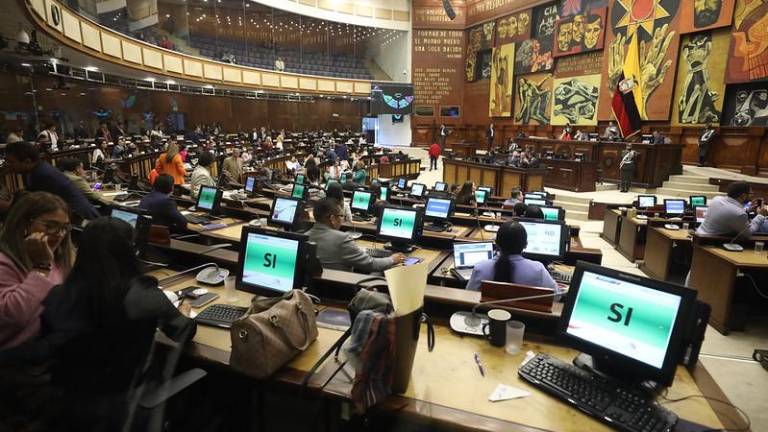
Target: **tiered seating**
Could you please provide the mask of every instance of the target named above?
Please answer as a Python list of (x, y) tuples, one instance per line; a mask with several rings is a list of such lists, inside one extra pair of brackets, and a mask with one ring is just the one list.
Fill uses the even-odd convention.
[(302, 74), (319, 75), (339, 78), (360, 79), (370, 80), (375, 79), (365, 65), (364, 60), (344, 55), (333, 55), (329, 57), (323, 53), (301, 53), (297, 51), (281, 49), (274, 53), (272, 49), (263, 46), (247, 45), (239, 41), (228, 41), (200, 36), (191, 36), (190, 43), (192, 47), (199, 49), (201, 55), (214, 59), (220, 60), (224, 53), (235, 55), (237, 64), (266, 69), (273, 69), (276, 58), (281, 57), (285, 63), (287, 72)]

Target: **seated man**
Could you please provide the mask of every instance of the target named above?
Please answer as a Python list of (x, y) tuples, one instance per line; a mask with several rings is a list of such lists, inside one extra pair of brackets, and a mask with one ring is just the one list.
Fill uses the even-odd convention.
[(165, 174), (158, 176), (154, 183), (152, 192), (142, 198), (139, 205), (139, 208), (148, 212), (153, 217), (153, 225), (159, 225), (168, 226), (173, 232), (177, 232), (185, 230), (187, 226), (187, 222), (183, 215), (178, 210), (176, 203), (170, 196), (173, 190), (174, 180), (172, 176)]
[(348, 234), (339, 230), (344, 219), (344, 212), (336, 199), (330, 198), (323, 198), (315, 204), (314, 209), (315, 224), (307, 233), (309, 240), (317, 244), (317, 255), (324, 268), (349, 271), (353, 269), (361, 272), (368, 273), (382, 271), (405, 261), (405, 255), (398, 253), (386, 258), (373, 258), (360, 248)]
[(38, 151), (32, 143), (24, 142), (9, 143), (5, 148), (6, 160), (6, 168), (9, 172), (23, 175), (26, 191), (43, 191), (51, 193), (60, 197), (68, 204), (71, 211), (84, 219), (95, 219), (100, 215), (95, 207), (89, 202), (80, 190), (59, 171), (47, 162), (41, 159)]
[(91, 201), (99, 201), (99, 196), (90, 186), (84, 177), (85, 171), (82, 161), (74, 158), (66, 158), (58, 161), (58, 167), (67, 178)]
[(744, 208), (744, 203), (748, 202), (751, 194), (751, 188), (747, 182), (735, 182), (728, 185), (727, 196), (717, 196), (709, 202), (708, 210), (704, 221), (697, 230), (697, 234), (723, 236), (743, 235), (747, 236), (759, 230), (768, 215), (768, 209), (764, 206), (757, 208), (753, 206), (752, 210), (758, 213), (750, 223), (747, 213)]
[(511, 197), (503, 202), (502, 207), (505, 208), (514, 208), (515, 205), (524, 201), (524, 195), (521, 189), (516, 188), (512, 190)]

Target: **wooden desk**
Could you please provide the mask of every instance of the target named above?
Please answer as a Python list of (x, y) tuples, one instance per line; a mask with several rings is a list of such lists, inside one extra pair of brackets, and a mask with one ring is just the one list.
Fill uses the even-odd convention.
[(768, 258), (765, 252), (756, 255), (752, 250), (746, 249), (742, 252), (725, 251), (721, 246), (703, 246), (696, 244), (693, 247), (693, 255), (688, 286), (698, 291), (698, 299), (710, 305), (712, 309), (709, 324), (725, 335), (732, 329), (737, 330), (741, 327), (732, 324), (732, 308), (736, 285), (737, 271), (759, 271), (764, 272), (768, 270)]
[(617, 250), (631, 262), (644, 258), (646, 232), (647, 226), (646, 221), (635, 218), (622, 217), (618, 242)]
[(597, 164), (591, 161), (563, 160), (559, 159), (546, 159), (541, 162), (547, 170), (544, 180), (544, 186), (578, 192), (592, 192), (596, 190), (597, 172)]
[(541, 190), (544, 185), (544, 177), (546, 170), (542, 168), (529, 169), (481, 163), (470, 162), (466, 160), (443, 158), (443, 181), (449, 184), (462, 184), (466, 181), (473, 181), (476, 185), (480, 185), (492, 187), (498, 196), (510, 196), (513, 189), (518, 188), (528, 191), (533, 190)]
[[(622, 152), (626, 147), (626, 143), (601, 141), (597, 142), (585, 141), (566, 141), (554, 139), (521, 138), (514, 140), (522, 147), (533, 147), (535, 151), (545, 155), (547, 151), (552, 151), (557, 155), (561, 155), (567, 159), (571, 159), (575, 153), (583, 153), (587, 161), (597, 162), (598, 177), (604, 180), (618, 183), (620, 179), (619, 164)], [(633, 149), (638, 153), (636, 173), (632, 185), (636, 187), (649, 188), (661, 187), (663, 183), (670, 175), (682, 173), (681, 157), (684, 146), (677, 144), (665, 144), (661, 145), (633, 143)]]
[(662, 227), (651, 227), (647, 230), (645, 247), (648, 253), (644, 254), (644, 262), (638, 267), (655, 279), (666, 281), (670, 280), (673, 252), (675, 248), (685, 248), (690, 251), (692, 240), (688, 230), (672, 230)]
[[(549, 343), (526, 333), (525, 342), (520, 353), (512, 356), (481, 338), (457, 336), (444, 326), (436, 326), (436, 342), (434, 352), (427, 352), (425, 327), (423, 325), (409, 385), (404, 395), (393, 395), (377, 407), (368, 415), (388, 417), (413, 418), (421, 424), (438, 424), (447, 430), (518, 431), (542, 430), (568, 432), (595, 432), (612, 430), (608, 426), (544, 393), (518, 377), (517, 371), (528, 350), (547, 353), (567, 361), (576, 356), (577, 351)], [(694, 398), (667, 406), (683, 418), (714, 428), (721, 428), (722, 424), (712, 407), (703, 398)], [(690, 372), (679, 366), (674, 384), (669, 391), (668, 397), (672, 398), (702, 394), (703, 390), (697, 384)], [(527, 390), (532, 394), (528, 397), (500, 402), (489, 402), (488, 397), (500, 382)], [(325, 389), (325, 393), (344, 398), (349, 398), (350, 384), (338, 374)], [(473, 358), (474, 352), (479, 355), (485, 369), (485, 377), (481, 377)], [(326, 368), (333, 367), (328, 362)]]
[(617, 245), (620, 237), (622, 219), (623, 217), (621, 211), (615, 209), (605, 212), (603, 230), (601, 236), (604, 239), (615, 246)]

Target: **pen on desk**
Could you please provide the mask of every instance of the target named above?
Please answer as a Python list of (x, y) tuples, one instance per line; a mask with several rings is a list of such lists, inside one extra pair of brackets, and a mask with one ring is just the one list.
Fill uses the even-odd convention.
[(476, 353), (474, 353), (474, 358), (475, 362), (477, 365), (480, 373), (483, 377), (485, 376), (484, 369), (481, 362), (479, 355)]

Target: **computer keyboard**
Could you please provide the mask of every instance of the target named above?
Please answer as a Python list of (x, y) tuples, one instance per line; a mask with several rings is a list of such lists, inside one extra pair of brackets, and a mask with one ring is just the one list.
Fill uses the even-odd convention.
[(195, 319), (198, 323), (213, 326), (225, 328), (231, 328), (233, 323), (244, 316), (249, 308), (223, 304), (215, 304), (208, 307), (198, 314)]
[(374, 258), (384, 258), (389, 257), (393, 254), (390, 250), (375, 248), (367, 248), (366, 251), (367, 254)]
[(363, 216), (357, 215), (353, 215), (351, 219), (355, 222), (365, 222), (370, 221), (370, 217)]
[(553, 279), (557, 282), (565, 284), (570, 284), (571, 282), (572, 277), (573, 273), (564, 272), (557, 270), (552, 270), (550, 273)]
[(658, 405), (642, 392), (622, 385), (588, 372), (568, 363), (544, 354), (538, 354), (518, 370), (519, 375), (536, 387), (564, 401), (572, 404), (581, 410), (621, 431), (628, 432), (662, 432), (671, 431), (678, 419), (676, 414)]
[(212, 218), (208, 216), (194, 215), (186, 215), (185, 218), (186, 219), (188, 223), (204, 225), (209, 223), (213, 220)]

